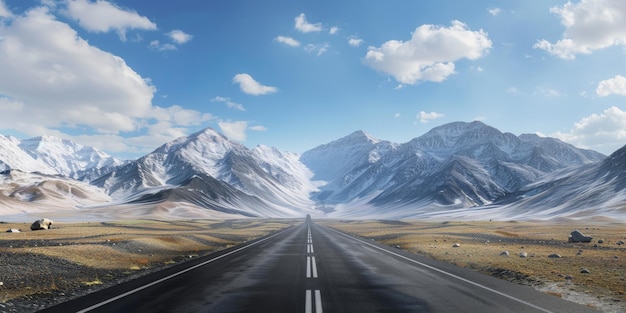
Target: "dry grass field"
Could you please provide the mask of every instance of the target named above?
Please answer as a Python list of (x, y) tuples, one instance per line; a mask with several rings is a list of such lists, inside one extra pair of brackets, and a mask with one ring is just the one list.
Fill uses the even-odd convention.
[[(343, 231), (371, 239), (392, 246), (454, 264), (518, 283), (532, 286), (546, 293), (600, 309), (606, 312), (626, 312), (626, 245), (618, 243), (626, 240), (626, 224), (612, 223), (554, 222), (448, 222), (440, 223), (418, 222), (354, 221), (322, 221), (327, 225)], [(568, 236), (574, 229), (594, 238), (590, 243), (568, 243)], [(549, 256), (557, 253), (560, 257)], [(590, 273), (581, 273), (585, 269)], [(520, 257), (524, 252), (527, 257)], [(503, 252), (508, 250), (508, 256)]]
[[(207, 220), (177, 221), (133, 220), (128, 221), (77, 223), (55, 223), (50, 230), (30, 231), (30, 224), (0, 223), (2, 230), (0, 234), (0, 312), (35, 311), (43, 307), (122, 281), (195, 257), (245, 242), (284, 228), (296, 222), (284, 220), (248, 220), (218, 221)], [(4, 231), (11, 229), (22, 229), (21, 233), (8, 233)]]

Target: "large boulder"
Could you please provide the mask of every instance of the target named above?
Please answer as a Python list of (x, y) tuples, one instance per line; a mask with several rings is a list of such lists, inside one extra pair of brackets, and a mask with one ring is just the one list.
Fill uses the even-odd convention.
[(584, 235), (584, 234), (577, 230), (573, 231), (572, 231), (568, 239), (569, 242), (574, 243), (582, 242), (585, 243), (591, 242), (592, 238), (593, 237), (587, 236)]
[(53, 221), (49, 219), (45, 218), (44, 218), (34, 222), (31, 226), (31, 230), (35, 231), (36, 230), (46, 230), (51, 228)]

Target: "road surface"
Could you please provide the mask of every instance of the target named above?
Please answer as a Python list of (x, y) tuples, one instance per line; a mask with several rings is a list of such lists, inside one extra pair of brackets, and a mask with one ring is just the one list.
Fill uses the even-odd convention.
[(589, 308), (538, 292), (529, 287), (522, 286), (365, 240), (349, 236), (307, 220), (306, 222), (262, 239), (192, 261), (49, 308), (44, 312), (303, 312), (308, 313), (339, 312), (596, 312)]

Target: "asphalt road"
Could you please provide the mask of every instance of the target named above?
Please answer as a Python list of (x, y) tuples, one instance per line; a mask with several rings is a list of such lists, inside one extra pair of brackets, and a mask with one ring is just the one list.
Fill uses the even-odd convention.
[(307, 222), (265, 238), (195, 260), (49, 308), (44, 312), (304, 312), (308, 313), (337, 312), (594, 312), (589, 308), (538, 292), (531, 288), (511, 283), (464, 269), (349, 236), (311, 222)]

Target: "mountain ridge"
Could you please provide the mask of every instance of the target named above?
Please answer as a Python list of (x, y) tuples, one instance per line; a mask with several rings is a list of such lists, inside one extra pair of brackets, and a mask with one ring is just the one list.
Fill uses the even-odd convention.
[[(85, 172), (92, 175), (77, 177), (100, 188), (111, 200), (93, 207), (100, 214), (129, 213), (133, 207), (137, 216), (191, 216), (292, 217), (312, 214), (317, 216), (357, 218), (431, 218), (445, 214), (465, 214), (469, 217), (489, 209), (504, 217), (541, 216), (540, 210), (548, 211), (564, 202), (565, 190), (553, 187), (575, 181), (576, 174), (595, 178), (587, 183), (597, 189), (609, 186), (617, 193), (614, 197), (604, 192), (601, 197), (586, 193), (588, 200), (579, 202), (606, 208), (612, 217), (620, 204), (626, 183), (621, 155), (608, 157), (591, 150), (580, 149), (556, 139), (532, 134), (512, 135), (480, 122), (469, 122), (455, 122), (435, 127), (428, 132), (405, 143), (400, 144), (378, 139), (363, 131), (356, 131), (346, 136), (311, 149), (300, 155), (261, 145), (250, 149), (210, 128), (165, 143), (139, 159), (101, 167), (108, 155), (98, 153), (98, 149), (81, 147), (69, 141), (57, 148), (42, 149), (41, 145), (65, 141), (42, 137), (26, 140), (0, 137), (0, 147), (10, 146), (12, 155), (35, 151), (37, 158), (31, 157), (33, 163), (24, 163), (30, 169), (54, 169), (52, 175), (60, 175), (60, 169), (77, 174), (69, 165), (64, 167), (58, 164), (78, 164), (84, 168), (96, 164)], [(577, 205), (577, 212), (566, 208), (561, 210), (563, 216), (584, 215), (584, 207)], [(552, 204), (550, 208), (535, 208), (541, 201)], [(8, 163), (1, 156), (10, 153), (0, 148), (0, 164)], [(90, 212), (90, 207), (80, 211)]]

